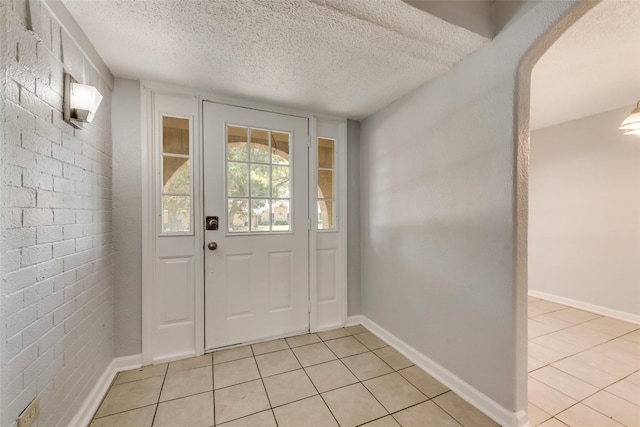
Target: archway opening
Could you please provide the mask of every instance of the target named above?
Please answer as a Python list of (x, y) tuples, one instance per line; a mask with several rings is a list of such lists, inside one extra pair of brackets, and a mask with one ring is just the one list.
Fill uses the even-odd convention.
[[(589, 396), (600, 396), (609, 381), (584, 372), (587, 360), (603, 350), (602, 346), (633, 331), (633, 321), (640, 312), (640, 270), (637, 259), (640, 248), (640, 192), (640, 142), (620, 133), (617, 128), (640, 96), (640, 63), (637, 55), (622, 55), (618, 52), (628, 43), (640, 46), (640, 34), (636, 24), (640, 8), (636, 2), (602, 2), (578, 5), (523, 62), (520, 75), (521, 82), (520, 113), (531, 107), (531, 129), (520, 126), (518, 154), (518, 234), (517, 277), (519, 291), (528, 293), (528, 304), (518, 308), (528, 312), (528, 336), (521, 337), (527, 352), (529, 391), (529, 418), (532, 425), (553, 418), (567, 423), (569, 409), (575, 407), (613, 418), (608, 407), (594, 408)], [(627, 316), (620, 305), (612, 311), (600, 310), (616, 300), (637, 311), (620, 324), (615, 315)], [(564, 377), (592, 392), (585, 396), (561, 384)], [(559, 393), (552, 406), (539, 397)], [(603, 372), (604, 368), (591, 364), (592, 372)], [(624, 381), (624, 377), (608, 379), (613, 382)], [(531, 101), (528, 95), (530, 77)], [(604, 328), (604, 324), (617, 326)]]

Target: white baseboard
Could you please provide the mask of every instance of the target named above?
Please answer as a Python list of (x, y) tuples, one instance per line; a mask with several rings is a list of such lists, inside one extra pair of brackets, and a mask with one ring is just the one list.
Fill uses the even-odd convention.
[(640, 325), (640, 315), (625, 312), (577, 300), (556, 295), (529, 289), (528, 294), (533, 297), (539, 298), (560, 304), (606, 316), (620, 320)]
[(346, 321), (345, 326), (353, 326), (358, 324), (362, 324), (362, 315), (355, 315), (351, 316), (348, 316)]
[(310, 330), (311, 333), (321, 332), (330, 330), (343, 327), (343, 323), (336, 323), (334, 324), (333, 324), (317, 326), (315, 328), (311, 329)]
[(112, 383), (117, 373), (125, 370), (141, 368), (141, 355), (134, 355), (113, 359), (102, 374), (93, 388), (87, 396), (70, 424), (73, 427), (87, 427), (90, 423), (94, 415)]
[(114, 370), (114, 374), (122, 371), (141, 368), (142, 364), (142, 354), (135, 354), (137, 355), (126, 356), (113, 359)]
[(529, 426), (527, 415), (525, 410), (514, 412), (503, 407), (443, 367), (365, 316), (360, 316), (361, 323), (368, 329), (388, 344), (393, 347), (415, 364), (442, 383), (472, 405), (502, 426), (517, 427), (524, 427)]

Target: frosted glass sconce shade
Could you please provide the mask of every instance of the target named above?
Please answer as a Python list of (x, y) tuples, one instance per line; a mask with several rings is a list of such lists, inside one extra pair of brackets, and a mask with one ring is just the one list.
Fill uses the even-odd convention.
[(640, 135), (640, 100), (634, 109), (633, 109), (631, 113), (621, 124), (618, 129), (626, 135), (634, 134), (636, 135)]
[(93, 86), (80, 84), (69, 74), (65, 74), (64, 101), (64, 120), (68, 122), (76, 128), (82, 128), (82, 123), (90, 123), (93, 119), (98, 108), (103, 98), (97, 89)]

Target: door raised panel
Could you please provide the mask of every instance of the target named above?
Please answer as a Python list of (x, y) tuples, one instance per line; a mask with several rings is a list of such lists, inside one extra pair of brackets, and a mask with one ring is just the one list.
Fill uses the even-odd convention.
[(337, 272), (336, 268), (337, 264), (337, 251), (334, 249), (325, 249), (317, 251), (317, 278), (318, 300), (320, 302), (334, 301), (337, 297), (336, 292), (336, 276)]
[(183, 322), (191, 320), (193, 309), (192, 293), (191, 293), (193, 277), (193, 260), (190, 256), (189, 258), (165, 258), (159, 260), (160, 270), (160, 281), (164, 297), (161, 314), (161, 325), (165, 325), (178, 322)]
[(269, 290), (270, 310), (273, 311), (279, 310), (292, 309), (292, 297), (293, 285), (292, 281), (293, 273), (293, 254), (289, 251), (285, 252), (273, 252), (269, 253), (268, 270), (269, 268)]
[(230, 319), (253, 315), (250, 302), (251, 292), (251, 277), (252, 255), (248, 254), (228, 255), (226, 259), (227, 273), (226, 283), (227, 293), (227, 318)]

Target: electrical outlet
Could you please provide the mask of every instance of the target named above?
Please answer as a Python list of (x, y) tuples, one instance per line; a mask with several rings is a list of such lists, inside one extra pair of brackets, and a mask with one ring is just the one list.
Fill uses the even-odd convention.
[(30, 427), (34, 424), (37, 419), (39, 415), (40, 411), (39, 399), (36, 397), (27, 407), (20, 415), (17, 419), (18, 427)]

